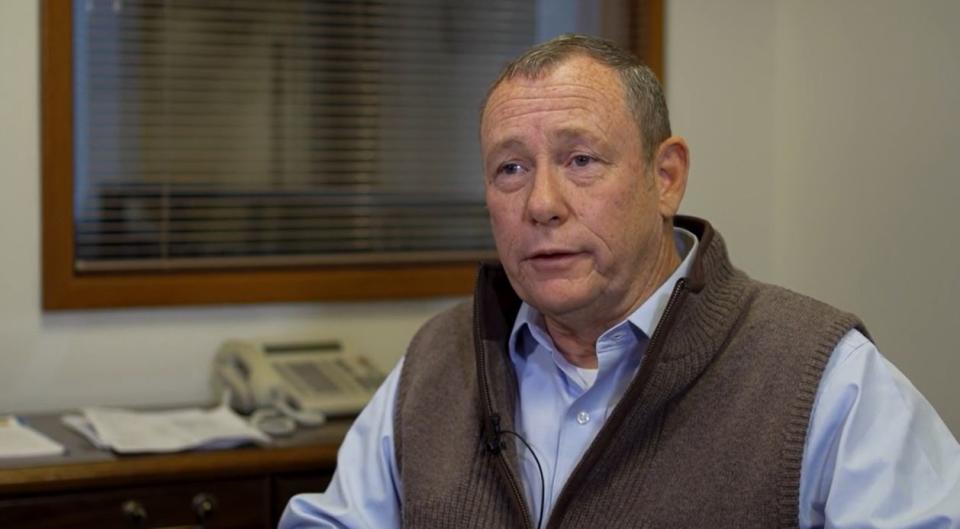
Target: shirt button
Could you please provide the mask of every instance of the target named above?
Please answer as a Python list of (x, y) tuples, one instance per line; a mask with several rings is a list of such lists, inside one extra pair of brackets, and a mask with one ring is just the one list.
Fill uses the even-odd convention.
[(625, 335), (621, 332), (618, 332), (612, 335), (612, 339), (615, 341), (620, 341), (624, 339)]
[(584, 411), (582, 411), (577, 414), (576, 419), (578, 423), (578, 424), (583, 425), (589, 422), (590, 420), (590, 414)]

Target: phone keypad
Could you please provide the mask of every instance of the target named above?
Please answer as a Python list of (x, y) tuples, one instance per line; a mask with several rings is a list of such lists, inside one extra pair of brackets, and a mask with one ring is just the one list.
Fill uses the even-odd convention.
[(305, 361), (303, 362), (290, 362), (277, 365), (278, 371), (287, 379), (300, 388), (308, 392), (321, 394), (341, 392), (352, 388), (345, 388), (334, 382), (334, 378), (332, 377), (321, 368), (317, 361)]

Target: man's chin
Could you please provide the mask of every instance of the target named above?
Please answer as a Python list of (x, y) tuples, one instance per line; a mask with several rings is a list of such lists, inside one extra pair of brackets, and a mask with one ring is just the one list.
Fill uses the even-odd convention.
[(542, 315), (558, 318), (574, 314), (583, 311), (589, 304), (589, 297), (586, 293), (578, 292), (569, 288), (562, 289), (538, 290), (526, 297), (525, 301), (539, 311)]

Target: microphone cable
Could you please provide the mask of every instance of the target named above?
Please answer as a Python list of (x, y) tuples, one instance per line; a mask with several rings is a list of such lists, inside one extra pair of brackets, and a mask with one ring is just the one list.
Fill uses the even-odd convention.
[(540, 462), (535, 452), (529, 443), (519, 434), (513, 431), (500, 429), (499, 424), (499, 415), (496, 414), (490, 418), (494, 428), (494, 433), (499, 437), (500, 434), (510, 434), (523, 443), (532, 456), (538, 470), (541, 484), (539, 514), (538, 516), (537, 529), (540, 529), (542, 525), (545, 503), (545, 480), (543, 470)]

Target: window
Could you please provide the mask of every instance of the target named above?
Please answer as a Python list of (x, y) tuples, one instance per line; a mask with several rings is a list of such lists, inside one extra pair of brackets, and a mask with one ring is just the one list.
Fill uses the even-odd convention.
[[(48, 309), (115, 306), (295, 300), (381, 298), (469, 293), (477, 260), (494, 256), (485, 210), (476, 137), (478, 103), (501, 65), (537, 40), (545, 30), (537, 18), (544, 5), (520, 0), (481, 2), (433, 0), (353, 1), (47, 0), (43, 12), (44, 307)], [(628, 18), (606, 12), (590, 15), (597, 25), (612, 27), (629, 18), (659, 28), (657, 8), (627, 5)], [(659, 41), (659, 30), (637, 30), (636, 24), (612, 32), (635, 43)]]

